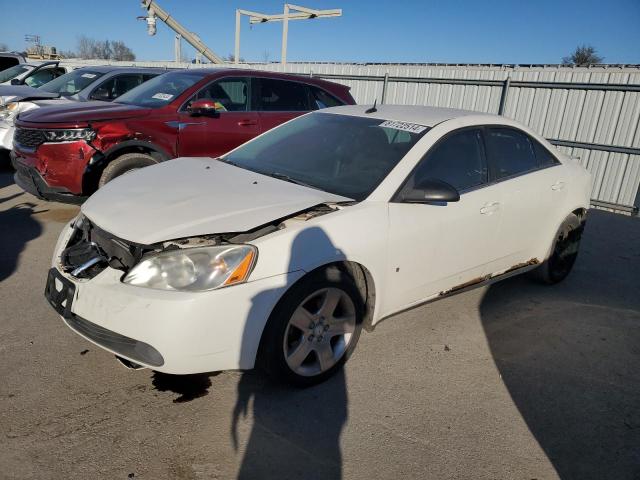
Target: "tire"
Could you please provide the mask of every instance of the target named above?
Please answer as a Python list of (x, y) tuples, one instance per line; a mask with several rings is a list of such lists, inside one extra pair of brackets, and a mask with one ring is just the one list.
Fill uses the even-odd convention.
[(568, 276), (572, 269), (577, 257), (582, 234), (584, 228), (584, 224), (575, 214), (571, 214), (565, 220), (556, 235), (550, 255), (537, 269), (533, 270), (534, 277), (543, 283), (550, 284), (556, 284), (563, 280)]
[(316, 385), (326, 380), (340, 370), (355, 348), (361, 332), (365, 302), (351, 274), (345, 270), (334, 266), (312, 272), (298, 282), (286, 292), (273, 311), (263, 333), (257, 363), (275, 381), (301, 387)]
[(127, 172), (148, 166), (158, 163), (156, 159), (147, 154), (141, 153), (128, 153), (120, 156), (108, 163), (102, 173), (98, 183), (98, 188), (102, 188), (107, 183), (117, 177)]

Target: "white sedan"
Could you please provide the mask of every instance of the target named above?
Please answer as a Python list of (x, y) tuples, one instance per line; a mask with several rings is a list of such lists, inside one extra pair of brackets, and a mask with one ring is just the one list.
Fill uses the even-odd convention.
[(360, 333), (401, 310), (534, 269), (540, 278), (551, 284), (566, 278), (575, 261), (589, 203), (590, 177), (586, 170), (532, 131), (504, 117), (447, 109), (395, 106), (343, 106), (304, 115), (258, 137), (219, 158), (179, 158), (124, 175), (97, 192), (83, 205), (80, 216), (64, 228), (56, 247), (45, 296), (72, 330), (117, 356), (127, 366), (177, 374), (262, 367), (275, 378), (303, 386), (320, 382), (339, 370), (355, 348)]

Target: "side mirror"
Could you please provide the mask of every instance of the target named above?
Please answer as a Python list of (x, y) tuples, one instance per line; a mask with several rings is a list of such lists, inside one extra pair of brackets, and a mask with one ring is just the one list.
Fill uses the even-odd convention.
[(21, 85), (22, 83), (23, 82), (19, 79), (13, 78), (10, 82), (11, 85)]
[(412, 188), (406, 191), (401, 194), (401, 201), (408, 203), (437, 203), (456, 202), (460, 200), (460, 195), (456, 188), (446, 182), (432, 178), (426, 178)]
[(189, 113), (193, 116), (209, 116), (214, 117), (218, 115), (218, 114), (214, 100), (204, 99), (193, 101), (188, 108)]

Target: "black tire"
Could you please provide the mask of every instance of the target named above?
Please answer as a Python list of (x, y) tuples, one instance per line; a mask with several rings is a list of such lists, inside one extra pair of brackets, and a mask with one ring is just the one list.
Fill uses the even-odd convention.
[[(263, 369), (275, 381), (301, 387), (306, 387), (318, 384), (326, 380), (336, 373), (342, 367), (356, 347), (362, 328), (365, 301), (357, 287), (354, 278), (346, 269), (331, 266), (310, 273), (290, 288), (281, 299), (271, 314), (263, 333), (257, 359), (257, 366)], [(330, 368), (320, 373), (307, 376), (299, 374), (290, 367), (285, 357), (285, 336), (288, 332), (289, 322), (295, 312), (310, 295), (327, 288), (339, 290), (347, 295), (355, 307), (355, 328), (339, 360)]]
[(111, 161), (105, 168), (102, 173), (98, 183), (98, 188), (102, 188), (107, 183), (117, 177), (127, 172), (137, 169), (146, 167), (158, 163), (152, 156), (142, 153), (129, 153), (120, 156)]
[(577, 257), (582, 234), (584, 229), (584, 222), (574, 214), (570, 214), (565, 220), (556, 234), (550, 256), (539, 267), (532, 271), (534, 278), (546, 284), (556, 284), (563, 280), (568, 276), (572, 269)]

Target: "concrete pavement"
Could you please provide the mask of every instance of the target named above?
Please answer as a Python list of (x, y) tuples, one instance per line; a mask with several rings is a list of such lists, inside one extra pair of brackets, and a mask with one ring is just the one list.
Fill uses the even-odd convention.
[(365, 333), (343, 374), (316, 388), (300, 390), (273, 385), (259, 374), (235, 372), (178, 377), (124, 369), (108, 353), (83, 340), (64, 325), (43, 298), (44, 282), (55, 240), (64, 223), (75, 215), (78, 207), (42, 202), (20, 192), (5, 169), (0, 176), (0, 479), (235, 479), (446, 479), (640, 479), (640, 220), (592, 210), (575, 270), (565, 283), (549, 288), (525, 278), (515, 278), (408, 311), (380, 324), (373, 333)]

